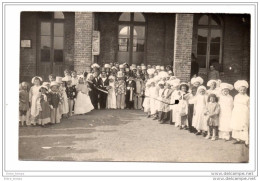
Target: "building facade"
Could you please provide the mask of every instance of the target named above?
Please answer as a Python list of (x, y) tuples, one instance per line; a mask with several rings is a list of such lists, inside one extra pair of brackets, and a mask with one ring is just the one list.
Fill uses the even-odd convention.
[(79, 72), (89, 71), (91, 64), (95, 62), (101, 64), (112, 62), (158, 65), (172, 65), (175, 75), (183, 81), (190, 81), (191, 61), (192, 54), (194, 54), (200, 67), (199, 74), (207, 82), (207, 75), (210, 65), (214, 64), (220, 72), (221, 80), (227, 82), (232, 83), (239, 79), (249, 80), (250, 66), (250, 16), (245, 14), (185, 14), (163, 13), (143, 13), (131, 12), (117, 13), (95, 12), (21, 12), (21, 30), (20, 37), (21, 41), (20, 54), (20, 81), (30, 81), (34, 75), (42, 76), (45, 80), (50, 73), (62, 76), (65, 69), (75, 70)]

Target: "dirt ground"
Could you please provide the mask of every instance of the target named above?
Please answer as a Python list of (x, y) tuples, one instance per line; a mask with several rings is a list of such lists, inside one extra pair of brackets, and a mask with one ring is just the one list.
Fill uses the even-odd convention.
[(68, 161), (142, 161), (165, 162), (248, 162), (249, 155), (248, 150), (243, 144), (234, 145), (231, 141), (225, 142), (222, 140), (210, 141), (201, 136), (197, 136), (185, 130), (180, 130), (172, 125), (166, 124), (160, 124), (156, 121), (146, 117), (142, 111), (132, 110), (95, 110), (85, 115), (77, 115), (67, 119), (63, 119), (60, 124), (53, 125), (47, 128), (37, 127), (21, 127), (19, 134), (19, 160), (45, 160)]

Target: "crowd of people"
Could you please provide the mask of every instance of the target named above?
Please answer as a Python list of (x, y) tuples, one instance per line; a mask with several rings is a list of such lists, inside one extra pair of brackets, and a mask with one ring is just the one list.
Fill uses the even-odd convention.
[[(243, 80), (238, 80), (233, 85), (223, 82), (219, 79), (211, 79), (206, 84), (202, 78), (196, 75), (191, 78), (190, 82), (182, 82), (174, 74), (171, 66), (147, 65), (141, 64), (141, 66), (124, 64), (112, 63), (101, 66), (95, 63), (91, 67), (91, 72), (79, 74), (75, 71), (64, 70), (64, 77), (49, 75), (49, 80), (44, 82), (41, 77), (37, 76), (32, 78), (32, 85), (29, 89), (29, 83), (25, 82), (20, 83), (20, 99), (19, 103), (20, 121), (20, 126), (34, 126), (38, 125), (45, 127), (48, 125), (60, 123), (62, 118), (67, 118), (71, 116), (85, 114), (95, 109), (130, 109), (143, 110), (146, 116), (153, 120), (157, 120), (161, 124), (169, 124), (179, 128), (212, 140), (221, 139), (228, 141), (234, 139), (234, 144), (244, 144), (248, 147), (249, 141), (249, 97), (246, 92), (249, 86), (247, 81)], [(234, 88), (238, 91), (237, 95), (233, 98), (229, 93)]]

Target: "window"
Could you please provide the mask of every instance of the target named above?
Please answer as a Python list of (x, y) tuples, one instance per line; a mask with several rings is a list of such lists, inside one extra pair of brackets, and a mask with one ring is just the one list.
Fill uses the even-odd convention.
[(203, 15), (199, 17), (198, 23), (198, 27), (197, 34), (198, 32), (197, 43), (197, 60), (201, 68), (205, 68), (208, 69), (211, 64), (221, 64), (222, 60), (221, 54), (222, 50), (222, 37), (223, 26), (219, 17), (215, 15)]
[(63, 62), (64, 46), (64, 24), (63, 19), (64, 21), (64, 16), (62, 12), (56, 12), (52, 13), (45, 13), (40, 23), (40, 60), (43, 62)]

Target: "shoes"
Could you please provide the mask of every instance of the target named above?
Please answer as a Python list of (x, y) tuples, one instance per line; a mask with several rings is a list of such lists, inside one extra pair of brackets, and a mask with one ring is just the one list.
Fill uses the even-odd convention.
[(198, 132), (194, 134), (197, 135), (197, 136), (203, 134), (201, 132)]
[(214, 141), (217, 139), (214, 137), (213, 136), (211, 140)]
[(238, 141), (233, 142), (233, 144), (241, 144), (243, 142), (236, 140)]
[(210, 135), (208, 135), (204, 138), (206, 139), (210, 139)]

